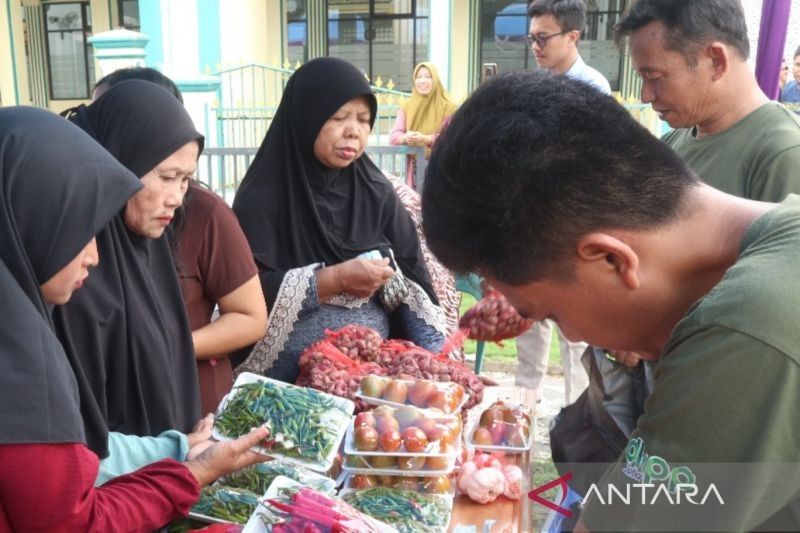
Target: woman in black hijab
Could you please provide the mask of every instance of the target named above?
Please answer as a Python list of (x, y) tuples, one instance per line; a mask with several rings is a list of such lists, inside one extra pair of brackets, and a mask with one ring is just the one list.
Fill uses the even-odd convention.
[[(366, 155), (362, 155), (376, 115), (377, 101), (362, 73), (351, 64), (333, 57), (312, 60), (296, 71), (287, 84), (282, 100), (265, 138), (236, 195), (233, 206), (253, 251), (271, 316), (268, 331), (239, 368), (294, 382), (298, 374), (298, 355), (307, 345), (323, 336), (325, 328), (337, 328), (353, 322), (373, 327), (385, 337), (405, 338), (431, 350), (439, 350), (443, 341), (444, 318), (432, 289), (413, 224), (387, 179)], [(390, 258), (396, 269), (388, 267)]]
[(28, 107), (0, 109), (0, 300), (6, 310), (0, 323), (0, 389), (4, 392), (0, 419), (0, 531), (113, 531), (123, 526), (127, 531), (150, 531), (186, 513), (212, 475), (223, 474), (259, 458), (242, 452), (265, 436), (263, 430), (238, 441), (222, 443), (187, 464), (164, 460), (116, 480), (97, 490), (92, 487), (98, 471), (98, 458), (86, 448), (76, 380), (53, 328), (48, 306), (65, 303), (84, 281), (90, 268), (99, 262), (94, 237), (141, 187), (139, 181), (82, 131), (52, 113)]
[(54, 310), (54, 319), (59, 337), (66, 350), (76, 376), (81, 394), (81, 409), (90, 448), (104, 459), (108, 454), (108, 431), (141, 436), (155, 436), (172, 428), (188, 434), (200, 416), (199, 396), (192, 338), (169, 248), (164, 231), (181, 202), (204, 141), (181, 103), (163, 88), (146, 81), (126, 81), (116, 85), (88, 107), (80, 106), (71, 120), (94, 138), (145, 185), (110, 222), (97, 237), (98, 249), (103, 260), (87, 285), (70, 303)]

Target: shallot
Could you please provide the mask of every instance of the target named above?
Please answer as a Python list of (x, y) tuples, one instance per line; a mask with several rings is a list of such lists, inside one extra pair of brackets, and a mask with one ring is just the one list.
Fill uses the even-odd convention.
[(515, 338), (533, 326), (534, 321), (522, 317), (511, 305), (505, 297), (494, 289), (490, 289), (478, 303), (467, 311), (462, 317), (459, 324), (460, 328), (469, 328), (469, 338), (482, 341), (501, 341), (505, 339)]

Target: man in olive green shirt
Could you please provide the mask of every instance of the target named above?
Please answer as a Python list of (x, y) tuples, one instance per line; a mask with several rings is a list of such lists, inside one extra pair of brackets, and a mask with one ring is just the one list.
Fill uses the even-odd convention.
[(787, 194), (800, 192), (800, 118), (780, 104), (769, 101), (760, 88), (748, 63), (749, 43), (743, 10), (738, 0), (712, 0), (677, 2), (658, 0), (638, 0), (617, 26), (617, 39), (627, 37), (633, 64), (642, 79), (641, 100), (651, 106), (674, 130), (663, 138), (705, 182), (723, 191), (742, 197), (766, 201), (781, 201)]
[(577, 81), (536, 72), (516, 72), (495, 77), (475, 91), (454, 116), (431, 155), (422, 201), (423, 225), (429, 247), (445, 266), (455, 271), (480, 273), (526, 317), (555, 320), (568, 339), (583, 338), (592, 345), (637, 352), (656, 363), (653, 391), (624, 452), (585, 498), (582, 519), (588, 528), (598, 530), (751, 530), (760, 526), (775, 530), (800, 530), (800, 222), (800, 197), (792, 195), (778, 205), (728, 195), (703, 183), (674, 152), (644, 129), (618, 103)]

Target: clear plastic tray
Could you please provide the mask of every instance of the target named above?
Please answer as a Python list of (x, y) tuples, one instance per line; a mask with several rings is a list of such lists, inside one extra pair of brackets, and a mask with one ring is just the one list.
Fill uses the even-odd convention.
[[(452, 499), (455, 495), (457, 478), (456, 474), (447, 474), (445, 475), (436, 477), (448, 477), (450, 481), (449, 490), (442, 492), (429, 492), (430, 484), (434, 482), (435, 477), (424, 476), (414, 480), (413, 478), (418, 476), (374, 476), (376, 484), (372, 486), (403, 490), (411, 490), (417, 492), (428, 494), (432, 496), (448, 497)], [(365, 490), (372, 487), (354, 487), (353, 484), (357, 476), (366, 474), (349, 474), (345, 477), (343, 486), (339, 493), (340, 496), (349, 491), (354, 491)], [(377, 484), (380, 482), (387, 482), (387, 484)], [(380, 478), (392, 478), (391, 480)]]
[[(274, 513), (262, 502), (279, 496), (282, 488), (302, 488), (304, 485), (284, 476), (277, 476), (270, 486), (256, 509), (244, 527), (241, 533), (271, 533), (272, 527), (265, 524), (260, 515), (265, 514), (268, 516)], [(380, 519), (375, 519), (379, 528), (372, 531), (380, 531), (380, 533), (396, 533), (397, 529), (382, 522), (377, 522)]]
[[(393, 476), (432, 476), (447, 475), (453, 472), (456, 460), (456, 455), (461, 452), (459, 448), (456, 454), (445, 456), (446, 461), (445, 468), (433, 470), (426, 468), (423, 462), (423, 469), (415, 469), (403, 470), (396, 466), (394, 468), (386, 467), (377, 467), (371, 466), (370, 462), (376, 456), (368, 457), (356, 455), (352, 456), (346, 456), (341, 470), (353, 474), (384, 475)], [(409, 460), (409, 457), (402, 457), (398, 460)], [(418, 456), (423, 458), (426, 462), (429, 458), (424, 456)], [(391, 454), (381, 454), (385, 456), (394, 456)]]
[[(427, 524), (417, 521), (411, 521), (405, 524), (390, 524), (397, 528), (400, 533), (446, 533), (452, 516), (454, 497), (450, 495), (428, 494), (415, 494), (423, 500), (427, 500), (434, 504), (439, 505), (445, 512), (442, 520), (444, 523), (439, 525)], [(345, 496), (354, 493), (363, 493), (368, 492), (372, 489), (342, 489), (339, 496), (346, 500)], [(409, 506), (416, 505), (409, 502)], [(400, 490), (399, 492), (409, 492)]]
[[(446, 390), (456, 388), (461, 389), (463, 396), (461, 400), (454, 410), (444, 409), (445, 414), (452, 414), (459, 413), (469, 400), (470, 396), (461, 385), (454, 382), (432, 382), (435, 388), (439, 390)], [(407, 400), (405, 403), (400, 403), (370, 396), (364, 395), (360, 387), (354, 396), (360, 399), (369, 405), (387, 405), (393, 407), (398, 407), (412, 405), (421, 409), (429, 408), (426, 406), (417, 406)], [(382, 376), (376, 376), (386, 381), (396, 381), (404, 383), (407, 387), (416, 382), (413, 380), (406, 380)]]
[[(478, 417), (475, 417), (468, 429), (467, 436), (465, 440), (468, 448), (490, 452), (498, 451), (513, 455), (526, 452), (531, 449), (534, 435), (533, 420), (529, 410), (517, 404), (504, 404), (505, 407), (518, 408), (522, 408), (525, 414), (528, 425), (527, 431), (528, 433), (524, 446), (512, 446), (506, 443), (489, 445), (483, 444), (478, 444), (473, 441), (473, 436), (476, 430), (480, 427), (480, 418), (486, 410), (496, 405), (492, 404), (482, 411)], [(514, 424), (503, 421), (499, 422), (505, 434), (505, 429)]]
[[(238, 522), (199, 512), (195, 511), (193, 507), (188, 514), (188, 517), (192, 519), (208, 523), (229, 524), (241, 524), (245, 522)], [(204, 488), (203, 491), (209, 490), (213, 490), (218, 493), (225, 493), (230, 494), (233, 499), (239, 499), (245, 493), (247, 497), (253, 496), (246, 491), (240, 491), (239, 489), (216, 485), (210, 487)], [(201, 491), (201, 500), (204, 494)]]
[(264, 493), (278, 476), (284, 476), (322, 492), (333, 493), (336, 486), (336, 481), (304, 467), (293, 462), (282, 459), (277, 459), (256, 464), (237, 471), (218, 480), (215, 484), (234, 488), (240, 487), (258, 493)]
[[(355, 444), (355, 419), (348, 425), (345, 438), (344, 453), (351, 455), (374, 456), (413, 457), (421, 456), (432, 457), (444, 457), (456, 454), (461, 437), (461, 430), (452, 438), (453, 443), (447, 451), (440, 451), (440, 440), (430, 441), (424, 450), (417, 452), (406, 451), (404, 444), (396, 451), (387, 452), (380, 449), (372, 451), (358, 450)], [(392, 416), (401, 408), (412, 408), (418, 411), (424, 418), (427, 424), (445, 425), (452, 424), (459, 424), (457, 413), (449, 415), (409, 406), (402, 406), (398, 408), (392, 408)], [(419, 422), (416, 426), (425, 431), (425, 428)], [(441, 431), (440, 428), (428, 428)], [(398, 431), (402, 434), (402, 426)]]
[[(245, 525), (241, 533), (267, 533), (272, 531), (271, 527), (267, 526), (261, 518), (259, 514), (271, 514), (271, 511), (262, 503), (260, 503)], [(303, 484), (285, 476), (277, 476), (268, 488), (261, 501), (277, 497), (280, 489), (286, 487), (290, 488), (293, 487), (299, 488), (304, 486)]]
[[(318, 472), (324, 472), (331, 468), (346, 430), (355, 406), (351, 400), (332, 395), (313, 389), (307, 389), (323, 398), (332, 400), (337, 408), (326, 411), (321, 420), (321, 424), (329, 428), (335, 429), (335, 434), (326, 456), (320, 461), (295, 457), (283, 453), (279, 450), (259, 447), (253, 447), (252, 451), (273, 457), (278, 457), (288, 461), (296, 463)], [(255, 374), (245, 372), (238, 376), (230, 393), (223, 398), (217, 410), (217, 417), (224, 411), (228, 403), (237, 393), (237, 386), (253, 383), (262, 382), (269, 383), (281, 388), (302, 388)], [(218, 440), (231, 440), (236, 437), (223, 435), (215, 424), (213, 431), (213, 437)]]

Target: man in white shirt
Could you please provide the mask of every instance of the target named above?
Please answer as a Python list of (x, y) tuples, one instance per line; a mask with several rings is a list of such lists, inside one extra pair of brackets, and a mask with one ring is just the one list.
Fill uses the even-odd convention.
[[(578, 52), (578, 43), (586, 21), (586, 6), (583, 0), (536, 0), (529, 5), (528, 13), (531, 18), (528, 40), (539, 68), (557, 75), (563, 75), (586, 82), (606, 94), (611, 94), (609, 82), (600, 72), (585, 63)], [(548, 364), (551, 341), (555, 329), (560, 343), (560, 352), (566, 380), (565, 404), (574, 402), (588, 384), (588, 377), (579, 360), (587, 346), (584, 342), (569, 342), (551, 320), (545, 320), (536, 323), (532, 329), (517, 338), (518, 364), (515, 381), (517, 385), (533, 389), (541, 398), (541, 388)]]
[(554, 74), (563, 75), (586, 82), (607, 94), (611, 93), (609, 82), (600, 72), (585, 63), (578, 52), (578, 41), (585, 26), (586, 14), (586, 7), (583, 0), (535, 0), (529, 7), (528, 13), (531, 18), (528, 40), (539, 68), (546, 70)]

